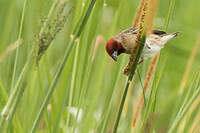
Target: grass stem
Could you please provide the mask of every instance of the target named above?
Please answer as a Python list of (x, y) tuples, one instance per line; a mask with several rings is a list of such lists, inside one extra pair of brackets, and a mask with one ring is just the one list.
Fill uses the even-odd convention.
[(97, 0), (91, 0), (91, 2), (87, 10), (86, 11), (86, 12), (83, 19), (79, 19), (81, 20), (77, 23), (79, 24), (79, 23), (81, 24), (77, 32), (75, 32), (75, 34), (71, 41), (71, 43), (69, 45), (69, 49), (67, 49), (64, 55), (64, 57), (58, 70), (56, 73), (54, 78), (52, 82), (45, 98), (39, 111), (33, 124), (32, 128), (30, 132), (33, 133), (35, 133), (36, 130), (42, 117), (43, 113), (46, 108), (53, 93), (55, 89), (56, 85), (63, 70), (66, 63), (71, 52), (75, 42), (80, 36), (87, 21), (91, 13), (93, 8), (96, 1)]
[(134, 63), (131, 69), (131, 72), (127, 80), (127, 81), (124, 92), (123, 93), (123, 94), (120, 104), (119, 110), (117, 116), (117, 118), (114, 125), (113, 133), (116, 133), (117, 131), (117, 130), (119, 123), (121, 115), (124, 105), (128, 90), (130, 84), (132, 79), (137, 67), (138, 62), (140, 58), (144, 45), (146, 37), (144, 34), (144, 31), (141, 35), (139, 43), (138, 42), (139, 47), (138, 52), (135, 59)]

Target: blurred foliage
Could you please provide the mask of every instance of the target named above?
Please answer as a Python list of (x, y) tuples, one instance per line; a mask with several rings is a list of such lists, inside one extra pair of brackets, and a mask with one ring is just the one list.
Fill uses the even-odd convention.
[[(38, 129), (38, 133), (57, 132), (72, 132), (73, 128), (81, 133), (96, 132), (102, 132), (103, 127), (109, 103), (112, 102), (111, 111), (106, 126), (106, 131), (109, 132), (112, 128), (115, 120), (120, 98), (125, 85), (126, 77), (122, 73), (124, 68), (128, 61), (128, 55), (121, 55), (118, 62), (114, 62), (105, 51), (105, 46), (106, 42), (110, 37), (131, 26), (135, 14), (140, 0), (97, 0), (96, 4), (86, 25), (81, 35), (68, 59), (57, 86), (42, 120), (41, 121)], [(175, 102), (179, 93), (179, 89), (182, 78), (185, 71), (187, 62), (200, 32), (200, 7), (199, 9), (200, 1), (194, 0), (176, 0), (175, 6), (175, 10), (171, 18), (167, 32), (180, 32), (179, 36), (169, 42), (161, 52), (161, 63), (160, 68), (164, 67), (158, 88), (156, 104), (156, 118), (154, 127), (156, 132), (166, 132), (179, 109), (179, 104)], [(17, 108), (15, 115), (10, 128), (7, 132), (25, 133), (29, 132), (42, 103), (64, 54), (65, 49), (69, 47), (70, 38), (77, 22), (82, 16), (85, 8), (91, 0), (68, 0), (66, 7), (69, 10), (74, 7), (74, 9), (67, 19), (65, 26), (52, 43), (42, 58), (38, 67), (32, 66), (19, 86), (25, 89)], [(30, 52), (35, 44), (34, 37), (37, 33), (41, 25), (41, 20), (46, 17), (51, 7), (54, 0), (27, 0), (27, 3), (24, 16), (24, 22), (22, 32), (22, 38), (23, 43), (19, 46), (19, 51), (15, 81), (17, 80), (20, 74)], [(0, 57), (8, 46), (14, 43), (18, 37), (24, 0), (0, 0)], [(0, 111), (2, 111), (7, 101), (6, 94), (8, 97), (11, 92), (11, 86), (15, 56), (15, 50), (0, 64)], [(118, 132), (123, 133), (131, 131), (131, 123), (134, 106), (142, 91), (141, 84), (137, 75), (130, 93), (127, 109), (122, 115)], [(157, 16), (155, 20), (155, 29), (162, 29), (168, 12), (170, 1), (164, 0), (159, 1)], [(199, 63), (200, 53), (198, 52), (192, 67), (184, 93), (185, 94), (193, 81), (195, 73), (199, 72)], [(74, 115), (71, 115), (68, 125), (66, 122), (69, 116), (70, 108), (74, 106), (76, 111), (79, 105), (82, 111), (82, 118), (79, 123), (75, 119)], [(149, 59), (139, 66), (139, 71), (143, 82), (150, 60)], [(72, 106), (68, 107), (70, 95), (72, 98)], [(196, 117), (200, 118), (198, 113), (192, 118)], [(188, 133), (191, 130), (187, 129)], [(74, 71), (75, 64), (77, 64)]]

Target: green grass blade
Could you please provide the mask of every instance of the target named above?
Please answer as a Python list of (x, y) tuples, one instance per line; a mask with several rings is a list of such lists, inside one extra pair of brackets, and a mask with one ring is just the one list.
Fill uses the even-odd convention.
[(170, 0), (170, 4), (167, 16), (166, 17), (163, 29), (165, 32), (167, 30), (170, 20), (172, 17), (174, 12), (175, 6), (175, 1), (177, 0)]
[(21, 82), (23, 77), (26, 72), (27, 69), (30, 64), (29, 63), (30, 59), (30, 55), (28, 59), (28, 60), (24, 66), (22, 71), (21, 72), (20, 77), (19, 75), (18, 81), (17, 81), (15, 86), (14, 89), (9, 97), (8, 101), (3, 110), (2, 109), (2, 114), (1, 114), (2, 116), (0, 122), (0, 129), (1, 129), (10, 112), (13, 105), (14, 101), (16, 98), (17, 92), (21, 90), (19, 89), (23, 89), (22, 88), (18, 88), (20, 83)]
[[(21, 19), (19, 32), (18, 36), (18, 40), (20, 40), (22, 35), (22, 30), (24, 22), (24, 16), (27, 3), (27, 0), (24, 0), (23, 10), (22, 11), (22, 15)], [(14, 66), (12, 80), (11, 85), (11, 89), (13, 89), (15, 81), (15, 77), (17, 64), (18, 60), (18, 56), (19, 52), (18, 54), (19, 50), (19, 47), (16, 48), (16, 53), (15, 57)]]
[(32, 127), (31, 132), (31, 133), (35, 133), (36, 130), (38, 126), (39, 122), (42, 117), (44, 111), (52, 95), (56, 85), (63, 70), (69, 56), (71, 52), (74, 45), (76, 39), (80, 36), (87, 21), (91, 13), (93, 8), (96, 1), (97, 0), (91, 0), (91, 2), (84, 17), (82, 21), (80, 20), (81, 25), (80, 26), (77, 33), (75, 33), (75, 35), (70, 44), (70, 46), (68, 50), (66, 50), (63, 60), (54, 78), (47, 94), (44, 100), (37, 116)]
[[(69, 108), (72, 107), (72, 101), (74, 93), (75, 87), (74, 89), (75, 84), (75, 80), (76, 72), (78, 61), (79, 46), (79, 39), (77, 42), (77, 46), (76, 47), (74, 60), (73, 64), (72, 75), (71, 84), (69, 92), (70, 93), (69, 97), (69, 101), (68, 106)], [(68, 113), (67, 118), (67, 123), (66, 121), (67, 126), (69, 126), (70, 114), (71, 113)]]
[(137, 54), (136, 57), (136, 58), (133, 65), (131, 69), (131, 72), (127, 80), (126, 86), (124, 91), (123, 94), (120, 104), (120, 106), (117, 116), (117, 118), (114, 125), (113, 133), (116, 133), (118, 128), (119, 123), (121, 115), (124, 105), (128, 90), (130, 83), (136, 70), (138, 62), (140, 58), (144, 45), (143, 45), (145, 42), (146, 36), (145, 38), (144, 31), (141, 36), (139, 42), (141, 42), (137, 45), (139, 45), (139, 49)]
[[(169, 129), (167, 133), (173, 133), (173, 132), (177, 127), (180, 122), (183, 118), (189, 109), (192, 104), (199, 95), (200, 93), (200, 86), (198, 86), (198, 87), (190, 99), (186, 98), (188, 97), (185, 98), (189, 100), (185, 102), (187, 102), (186, 105), (184, 103), (183, 105), (180, 109), (179, 112), (178, 112), (176, 117)], [(200, 79), (199, 76), (198, 79)]]

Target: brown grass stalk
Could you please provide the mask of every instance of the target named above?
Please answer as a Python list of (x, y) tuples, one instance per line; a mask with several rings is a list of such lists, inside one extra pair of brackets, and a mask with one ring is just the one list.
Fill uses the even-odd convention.
[(96, 38), (96, 39), (93, 52), (92, 59), (93, 61), (95, 57), (98, 49), (100, 46), (100, 45), (105, 43), (105, 39), (102, 35), (98, 35)]
[[(190, 108), (187, 114), (187, 116), (186, 114), (178, 129), (178, 132), (184, 132), (185, 127), (187, 123), (187, 119), (191, 117), (192, 113), (197, 109), (200, 102), (200, 96), (197, 98), (196, 99)], [(200, 115), (197, 114), (195, 117), (195, 118), (192, 125), (191, 124), (190, 132), (188, 133), (196, 133), (195, 131), (199, 130), (200, 132), (200, 128), (198, 128), (200, 123), (199, 124), (200, 116)]]
[[(137, 39), (138, 41), (140, 37), (143, 30), (145, 26), (145, 18), (147, 14), (147, 12), (149, 0), (142, 0), (139, 8), (137, 13), (136, 14), (136, 18), (134, 19), (133, 26), (135, 25), (139, 27), (139, 32), (137, 34), (137, 38), (135, 44), (136, 42), (137, 44)], [(125, 75), (129, 75), (130, 73), (131, 68), (135, 60), (136, 56), (136, 55), (138, 51), (139, 46), (136, 44), (134, 50), (133, 50), (131, 55), (129, 61), (128, 65), (125, 67), (124, 72)]]
[(146, 22), (147, 26), (147, 32), (146, 30), (147, 34), (146, 32), (147, 36), (151, 34), (153, 29), (154, 21), (154, 20), (156, 16), (157, 10), (158, 0), (151, 0), (149, 5), (147, 17), (146, 20), (147, 18)]
[(190, 70), (191, 72), (192, 65), (196, 56), (198, 52), (198, 50), (200, 46), (200, 34), (193, 48), (192, 52), (188, 61), (186, 69), (182, 80), (180, 86), (180, 93), (181, 95), (183, 91), (187, 82), (189, 76)]
[(133, 22), (132, 27), (138, 27), (139, 25), (138, 26), (141, 16), (143, 15), (141, 15), (143, 11), (143, 8), (145, 4), (145, 0), (142, 0), (138, 8), (137, 12), (135, 16), (135, 18)]
[[(199, 133), (196, 131), (200, 131), (200, 126), (199, 128), (200, 120), (199, 122), (200, 118), (200, 114), (197, 114), (197, 115), (194, 120), (192, 125), (191, 126), (190, 131), (189, 129), (189, 133), (197, 133), (195, 132)], [(200, 95), (195, 101), (193, 105), (192, 106), (191, 112), (193, 112), (199, 104), (200, 102)]]
[(159, 52), (158, 54), (156, 54), (153, 58), (151, 63), (148, 69), (148, 71), (146, 75), (144, 87), (142, 94), (136, 108), (136, 110), (133, 116), (132, 127), (135, 127), (136, 122), (140, 111), (141, 111), (144, 101), (144, 95), (146, 92), (148, 88), (148, 86), (150, 82), (151, 76), (152, 78), (153, 73), (157, 60), (159, 56)]
[[(180, 86), (180, 94), (179, 92), (180, 96), (182, 94), (185, 87), (188, 79), (189, 77), (190, 72), (192, 68), (192, 65), (198, 52), (198, 50), (200, 46), (200, 36), (199, 36), (193, 48), (192, 52), (188, 61), (186, 69), (182, 80)], [(185, 127), (187, 117), (190, 116), (191, 112), (192, 113), (191, 109), (188, 114), (181, 123), (179, 129), (179, 130), (181, 133), (184, 129), (184, 125)]]
[[(146, 28), (146, 34), (147, 36), (151, 34), (153, 29), (154, 18), (155, 18), (157, 10), (157, 6), (158, 0), (142, 0), (139, 7), (137, 12), (132, 26), (135, 27), (139, 27), (139, 31), (137, 35), (137, 41), (140, 35), (141, 35), (142, 29)], [(136, 44), (134, 51), (133, 49), (133, 53), (130, 57), (128, 65), (126, 66), (124, 70), (124, 74), (127, 75), (130, 73), (130, 69), (133, 64), (133, 63), (135, 59), (138, 48), (138, 47)]]
[(0, 57), (0, 63), (4, 61), (7, 56), (11, 53), (18, 47), (22, 44), (22, 40), (20, 39), (16, 41), (12, 44), (10, 45), (9, 45), (2, 55)]
[[(159, 52), (158, 54), (156, 54), (153, 58), (151, 63), (148, 69), (148, 70), (145, 80), (144, 89), (141, 97), (140, 98), (140, 99), (137, 105), (136, 112), (135, 112), (133, 117), (132, 126), (135, 127), (136, 122), (140, 111), (141, 111), (143, 103), (144, 103), (144, 96), (146, 92), (152, 76), (155, 66), (156, 63), (159, 56)], [(149, 1), (146, 1), (145, 5), (144, 3), (144, 8), (146, 8), (146, 17), (142, 20), (146, 22), (145, 24), (146, 28), (146, 32), (147, 36), (151, 34), (152, 33), (154, 20), (156, 16), (158, 1), (159, 0), (153, 0)], [(142, 2), (143, 2), (142, 0), (141, 4), (142, 6)], [(137, 17), (135, 20), (137, 21)], [(135, 23), (134, 24), (135, 26)]]

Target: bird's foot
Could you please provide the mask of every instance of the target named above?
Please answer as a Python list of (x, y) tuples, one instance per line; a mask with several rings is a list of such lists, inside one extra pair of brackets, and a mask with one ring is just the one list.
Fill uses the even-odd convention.
[(144, 60), (144, 58), (142, 56), (138, 63), (139, 64), (141, 64)]
[(128, 76), (130, 73), (130, 68), (129, 67), (125, 67), (123, 73), (124, 75)]

